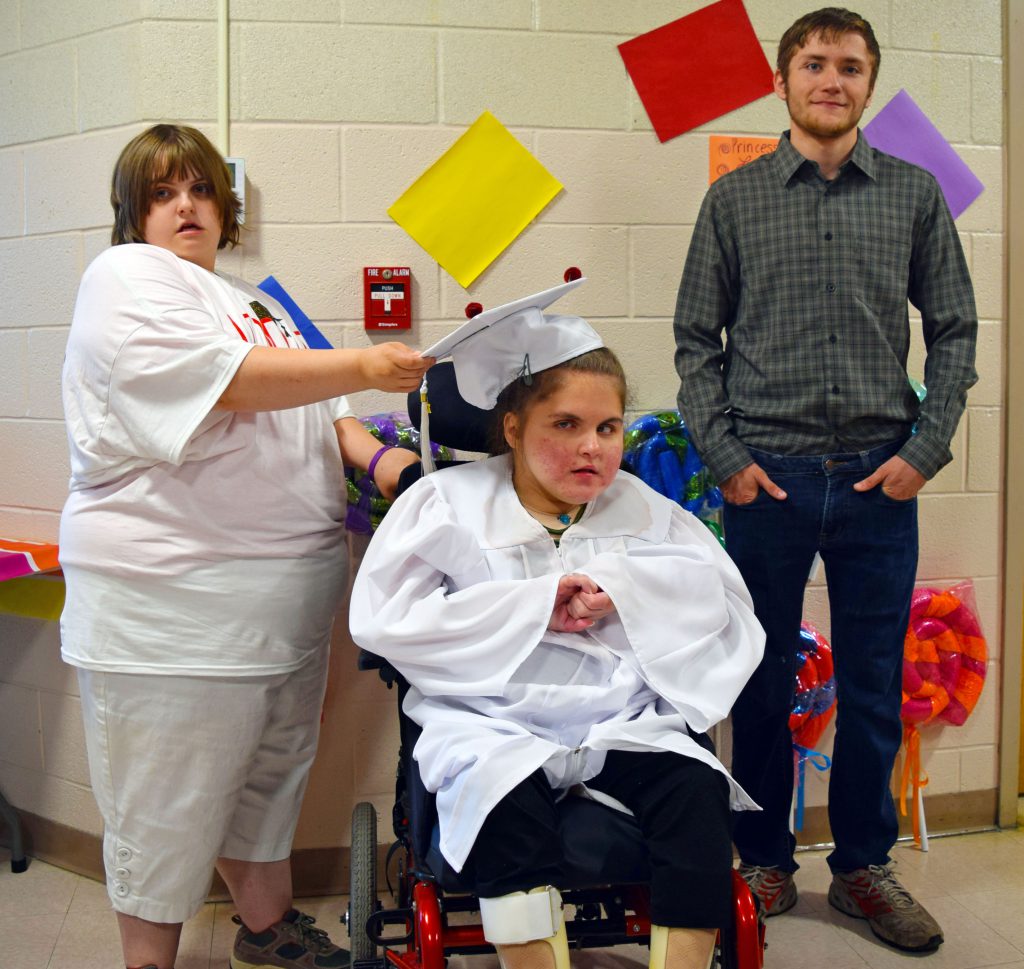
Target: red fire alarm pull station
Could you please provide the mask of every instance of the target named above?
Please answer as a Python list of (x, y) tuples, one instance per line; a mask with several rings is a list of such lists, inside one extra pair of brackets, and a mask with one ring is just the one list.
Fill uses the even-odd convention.
[(409, 267), (365, 267), (363, 283), (364, 293), (364, 327), (369, 331), (409, 329), (411, 325), (412, 276)]

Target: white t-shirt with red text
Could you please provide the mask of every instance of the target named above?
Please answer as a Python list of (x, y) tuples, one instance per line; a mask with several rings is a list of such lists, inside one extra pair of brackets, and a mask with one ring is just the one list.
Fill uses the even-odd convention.
[(343, 535), (345, 496), (342, 461), (333, 421), (353, 415), (344, 398), (287, 410), (243, 413), (213, 410), (249, 350), (258, 344), (311, 352), (288, 313), (267, 294), (232, 276), (209, 272), (157, 246), (124, 244), (105, 251), (87, 268), (80, 285), (61, 379), (71, 458), (70, 494), (61, 517), (60, 558), (67, 582), (67, 600), (61, 622), (64, 659), (74, 665), (104, 671), (218, 675), (261, 675), (297, 669), (313, 649), (324, 648), (346, 575)]

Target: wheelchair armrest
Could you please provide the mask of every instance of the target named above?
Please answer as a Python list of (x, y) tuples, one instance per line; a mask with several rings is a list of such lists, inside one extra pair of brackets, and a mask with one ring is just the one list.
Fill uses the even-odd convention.
[(379, 669), (386, 665), (386, 661), (380, 657), (364, 649), (360, 649), (357, 661), (357, 668), (361, 671)]
[(401, 495), (410, 487), (423, 476), (423, 468), (421, 463), (414, 463), (405, 467), (400, 473), (396, 489), (396, 497)]
[[(405, 467), (400, 474), (396, 490), (396, 497), (401, 495), (424, 476), (423, 468), (421, 463), (414, 463)], [(463, 460), (439, 460), (435, 462), (437, 471), (438, 470), (471, 462)]]
[(400, 677), (399, 672), (389, 663), (384, 659), (364, 649), (360, 649), (357, 660), (357, 668), (361, 671), (377, 670), (382, 681), (390, 688)]
[(691, 728), (687, 727), (690, 736), (696, 743), (714, 756), (717, 756), (716, 746), (712, 738), (709, 733), (698, 733)]

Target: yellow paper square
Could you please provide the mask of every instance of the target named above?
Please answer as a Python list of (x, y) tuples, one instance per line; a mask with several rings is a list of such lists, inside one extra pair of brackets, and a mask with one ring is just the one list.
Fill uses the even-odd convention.
[(523, 230), (563, 187), (511, 134), (490, 112), (484, 112), (457, 141), (392, 204), (387, 213), (465, 289)]

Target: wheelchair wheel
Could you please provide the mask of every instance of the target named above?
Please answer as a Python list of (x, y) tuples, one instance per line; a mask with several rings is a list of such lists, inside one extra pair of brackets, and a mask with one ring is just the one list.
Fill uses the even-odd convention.
[(377, 909), (376, 860), (376, 811), (370, 802), (359, 802), (355, 807), (352, 816), (350, 878), (350, 893), (348, 915), (348, 926), (352, 964), (377, 959), (377, 945), (368, 937), (366, 929), (367, 922)]

